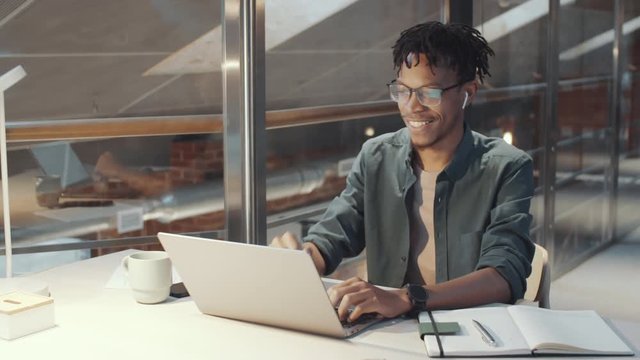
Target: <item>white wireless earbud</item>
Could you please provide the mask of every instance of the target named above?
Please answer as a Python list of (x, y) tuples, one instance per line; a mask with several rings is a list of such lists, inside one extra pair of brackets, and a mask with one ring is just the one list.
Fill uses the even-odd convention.
[(465, 91), (465, 97), (462, 105), (462, 109), (465, 109), (466, 105), (467, 105), (468, 97), (469, 96), (467, 91), (466, 93)]

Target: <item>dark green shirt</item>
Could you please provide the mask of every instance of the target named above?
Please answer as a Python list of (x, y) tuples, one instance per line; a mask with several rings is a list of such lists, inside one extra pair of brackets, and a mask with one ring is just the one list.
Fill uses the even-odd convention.
[[(430, 239), (435, 239), (436, 257), (436, 281), (441, 282), (459, 277), (485, 267), (495, 268), (507, 281), (511, 290), (512, 302), (523, 297), (535, 247), (528, 236), (532, 217), (529, 212), (533, 189), (532, 159), (525, 153), (497, 138), (490, 138), (474, 132), (465, 124), (464, 134), (451, 162), (437, 177), (434, 202), (434, 234), (430, 234)], [(410, 240), (409, 231), (410, 191), (416, 180), (411, 166), (413, 154), (408, 130), (404, 128), (394, 133), (385, 134), (365, 142), (347, 178), (346, 188), (331, 203), (320, 221), (311, 227), (304, 241), (311, 241), (318, 247), (325, 261), (328, 273), (332, 273), (344, 257), (354, 257), (366, 248), (368, 280), (374, 284), (399, 288), (403, 285), (408, 265)]]

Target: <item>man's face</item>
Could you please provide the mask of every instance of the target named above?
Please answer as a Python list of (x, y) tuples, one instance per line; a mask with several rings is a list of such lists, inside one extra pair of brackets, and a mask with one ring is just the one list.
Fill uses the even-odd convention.
[[(449, 142), (455, 142), (454, 147), (458, 143), (463, 131), (462, 121), (463, 117), (462, 105), (465, 97), (465, 85), (449, 89), (441, 94), (441, 100), (439, 105), (428, 107), (421, 104), (415, 92), (410, 97), (406, 102), (397, 102), (402, 117), (410, 133), (412, 144), (417, 150), (428, 149), (448, 148), (453, 144)], [(413, 89), (424, 87), (443, 89), (456, 84), (458, 80), (455, 72), (449, 68), (439, 67), (431, 67), (425, 55), (420, 53), (419, 65), (415, 65), (416, 61), (414, 58), (412, 67), (408, 68), (403, 64), (400, 70), (397, 83)]]

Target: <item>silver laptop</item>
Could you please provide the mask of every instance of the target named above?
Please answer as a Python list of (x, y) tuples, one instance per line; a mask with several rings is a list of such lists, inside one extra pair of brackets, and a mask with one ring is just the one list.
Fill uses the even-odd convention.
[(342, 325), (329, 299), (324, 286), (309, 255), (302, 251), (245, 244), (166, 233), (158, 233), (158, 238), (171, 259), (189, 293), (202, 313), (239, 320), (336, 337), (348, 337), (381, 320), (380, 316), (374, 316), (360, 323)]

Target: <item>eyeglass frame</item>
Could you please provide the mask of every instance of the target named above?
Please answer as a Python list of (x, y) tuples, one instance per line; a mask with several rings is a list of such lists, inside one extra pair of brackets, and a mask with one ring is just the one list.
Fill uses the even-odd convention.
[[(436, 88), (427, 86), (423, 86), (415, 89), (407, 86), (403, 84), (396, 83), (398, 79), (395, 79), (386, 84), (388, 88), (390, 97), (396, 104), (401, 102), (392, 98), (391, 93), (390, 86), (395, 85), (399, 85), (403, 86), (409, 90), (409, 95), (404, 103), (405, 105), (409, 101), (414, 92), (416, 93), (416, 97), (419, 103), (423, 106), (431, 107), (440, 105), (442, 100), (442, 95), (448, 90), (461, 86), (467, 82), (472, 81), (470, 80), (462, 81), (447, 87), (443, 88)], [(429, 105), (423, 103), (418, 95), (417, 91), (424, 88), (432, 90), (436, 90), (440, 91), (439, 96), (438, 103)]]

